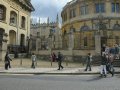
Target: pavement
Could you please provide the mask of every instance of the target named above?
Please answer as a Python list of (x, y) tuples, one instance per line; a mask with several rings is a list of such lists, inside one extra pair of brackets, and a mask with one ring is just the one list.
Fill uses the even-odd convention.
[[(100, 67), (98, 66), (94, 66), (93, 68), (92, 66), (92, 71), (84, 71), (85, 68), (81, 67), (83, 68), (65, 68), (61, 70), (57, 70), (57, 68), (34, 68), (36, 69), (28, 68), (22, 68), (24, 67), (20, 68), (22, 67), (16, 68), (11, 68), (7, 70), (6, 70), (2, 67), (0, 67), (0, 75), (3, 74), (35, 74), (33, 75), (45, 74), (58, 75), (56, 74), (61, 75), (79, 75), (83, 74), (81, 75), (95, 74), (99, 74), (100, 72)], [(115, 67), (115, 72), (116, 74), (120, 74), (120, 68), (119, 67)]]

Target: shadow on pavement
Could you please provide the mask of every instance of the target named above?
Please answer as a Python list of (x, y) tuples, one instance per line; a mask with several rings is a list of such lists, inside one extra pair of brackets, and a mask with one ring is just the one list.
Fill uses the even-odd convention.
[(95, 81), (103, 79), (103, 77), (99, 76), (95, 76), (91, 79), (85, 81), (92, 82), (90, 81)]

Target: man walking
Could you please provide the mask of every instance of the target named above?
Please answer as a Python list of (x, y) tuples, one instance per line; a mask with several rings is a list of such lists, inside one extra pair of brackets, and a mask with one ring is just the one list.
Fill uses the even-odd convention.
[(114, 74), (114, 69), (113, 65), (114, 57), (112, 54), (109, 54), (107, 59), (107, 63), (106, 68), (109, 74), (110, 73), (112, 76), (113, 78)]
[(88, 53), (87, 58), (86, 64), (87, 63), (85, 71), (87, 71), (88, 67), (90, 72), (91, 70), (91, 65), (92, 57), (91, 53)]
[(11, 61), (13, 60), (9, 57), (8, 52), (7, 52), (5, 56), (5, 69), (8, 70), (8, 67), (11, 68), (10, 61)]
[(63, 68), (62, 63), (63, 56), (60, 51), (59, 53), (58, 51), (58, 58), (57, 56), (58, 64), (58, 69), (59, 71), (62, 67), (63, 70), (64, 66)]
[(106, 66), (107, 62), (107, 58), (105, 52), (102, 52), (101, 61), (101, 68), (100, 73), (102, 78), (104, 74), (105, 78), (107, 75)]
[(31, 57), (32, 63), (31, 68), (34, 68), (35, 70), (35, 65), (36, 59), (36, 55), (33, 53)]

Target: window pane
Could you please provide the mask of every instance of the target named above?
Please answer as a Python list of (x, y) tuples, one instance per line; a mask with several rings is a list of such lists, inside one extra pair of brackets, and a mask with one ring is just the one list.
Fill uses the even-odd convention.
[(81, 15), (84, 15), (85, 7), (83, 6), (82, 5), (80, 9)]
[(102, 10), (100, 10), (102, 13), (105, 12), (105, 5), (106, 4), (102, 3), (100, 5), (100, 9)]
[(88, 5), (86, 5), (85, 10), (85, 14), (86, 14), (90, 13), (88, 11)]
[(96, 13), (97, 13), (101, 12), (99, 10), (99, 4), (95, 4)]
[(119, 3), (116, 3), (116, 12), (119, 12)]
[(112, 3), (112, 12), (115, 12), (115, 3)]
[(3, 20), (4, 10), (2, 6), (0, 6), (0, 20)]

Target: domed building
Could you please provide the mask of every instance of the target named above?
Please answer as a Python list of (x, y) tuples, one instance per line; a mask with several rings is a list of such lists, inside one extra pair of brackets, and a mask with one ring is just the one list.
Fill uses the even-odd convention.
[(110, 47), (111, 47), (115, 44), (120, 44), (120, 0), (71, 0), (73, 1), (69, 2), (64, 6), (61, 14), (62, 18), (62, 27), (63, 41), (63, 45), (64, 49), (69, 49), (74, 50), (74, 55), (86, 55), (86, 53), (90, 52), (95, 55), (101, 53), (101, 48), (104, 44)]

